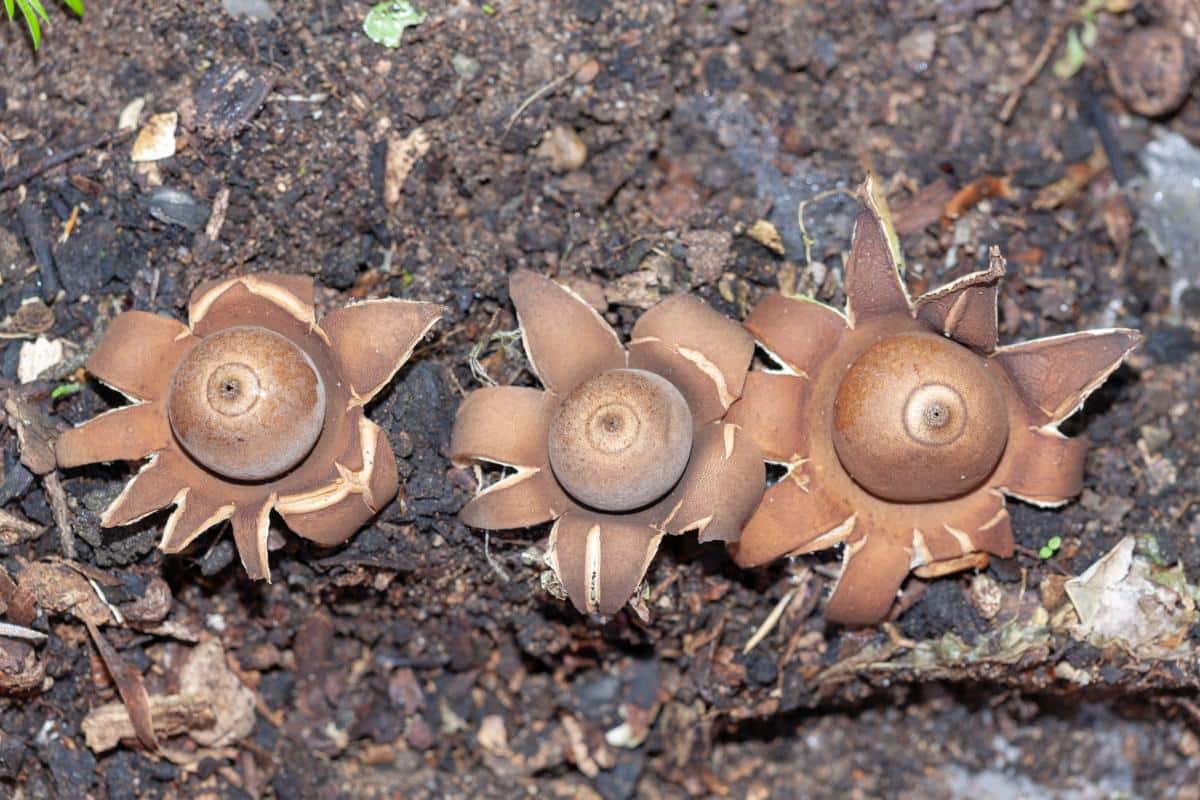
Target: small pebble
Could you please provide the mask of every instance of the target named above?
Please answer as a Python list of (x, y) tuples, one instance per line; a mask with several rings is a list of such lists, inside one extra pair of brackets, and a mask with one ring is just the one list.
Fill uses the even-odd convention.
[(479, 76), (482, 70), (481, 63), (476, 59), (460, 53), (455, 53), (451, 59), (451, 63), (456, 73), (465, 80), (472, 81)]
[(269, 21), (275, 19), (277, 12), (273, 5), (267, 0), (222, 0), (222, 9), (229, 15), (235, 17), (245, 17), (255, 21)]
[(569, 172), (582, 167), (586, 160), (588, 153), (586, 145), (574, 130), (567, 126), (557, 126), (546, 133), (537, 151), (539, 155), (550, 161), (551, 168), (557, 172)]
[(210, 213), (207, 206), (197, 201), (188, 193), (167, 187), (159, 187), (152, 192), (148, 202), (148, 210), (151, 216), (165, 223), (178, 225), (194, 232), (200, 230), (206, 223)]

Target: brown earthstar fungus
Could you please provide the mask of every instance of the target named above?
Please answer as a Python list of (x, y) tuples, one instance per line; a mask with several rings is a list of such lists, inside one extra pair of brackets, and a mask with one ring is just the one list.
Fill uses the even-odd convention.
[(463, 522), (480, 529), (510, 529), (554, 521), (546, 560), (574, 605), (584, 613), (614, 614), (635, 594), (663, 536), (697, 529), (701, 541), (734, 541), (760, 499), (766, 479), (761, 451), (738, 427), (722, 421), (728, 408), (740, 396), (755, 344), (748, 333), (695, 297), (680, 295), (665, 300), (641, 315), (626, 349), (608, 323), (580, 297), (548, 279), (523, 270), (512, 274), (510, 287), (528, 360), (545, 391), (508, 385), (471, 391), (459, 408), (452, 437), (451, 460), (460, 467), (489, 464), (510, 468), (513, 473), (481, 489), (459, 514)]
[(316, 322), (311, 278), (281, 274), (261, 274), (201, 284), (190, 297), (189, 324), (146, 312), (128, 311), (115, 318), (86, 366), (96, 378), (130, 398), (133, 404), (112, 410), (60, 435), (56, 449), (58, 465), (64, 468), (99, 462), (150, 459), (100, 517), (103, 527), (127, 525), (174, 504), (159, 547), (170, 554), (181, 550), (208, 528), (230, 519), (241, 560), (250, 578), (270, 578), (267, 550), (269, 516), (274, 509), (297, 534), (327, 547), (343, 542), (396, 495), (400, 488), (395, 457), (384, 432), (364, 415), (364, 405), (384, 387), (410, 355), (415, 344), (442, 315), (434, 304), (393, 299), (371, 300), (335, 310)]
[(1014, 546), (1005, 495), (1043, 506), (1059, 505), (1080, 492), (1087, 442), (1063, 436), (1056, 428), (1119, 366), (1140, 338), (1128, 329), (1086, 331), (997, 348), (997, 291), (1005, 262), (993, 247), (990, 266), (911, 301), (898, 270), (892, 230), (879, 211), (867, 181), (844, 274), (846, 312), (803, 297), (771, 295), (756, 307), (744, 324), (781, 369), (750, 372), (743, 395), (727, 416), (755, 439), (768, 460), (786, 471), (768, 491), (732, 551), (737, 564), (748, 568), (781, 557), (843, 545), (843, 568), (825, 612), (829, 620), (857, 626), (883, 620), (910, 570), (929, 577), (971, 565), (971, 555), (1011, 556)]

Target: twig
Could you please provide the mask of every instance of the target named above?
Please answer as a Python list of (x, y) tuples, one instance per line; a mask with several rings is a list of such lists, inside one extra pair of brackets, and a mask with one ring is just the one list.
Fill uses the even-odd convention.
[(24, 169), (0, 179), (0, 193), (10, 190), (54, 167), (85, 153), (90, 150), (105, 145), (111, 141), (123, 138), (133, 132), (131, 130), (105, 132), (81, 143), (44, 158)]
[(1042, 558), (1038, 551), (1023, 546), (1017, 545), (1015, 551), (1032, 559), (1054, 572), (1060, 575), (1071, 576), (1071, 573), (1063, 567), (1049, 559)]
[(588, 58), (582, 58), (579, 65), (565, 73), (553, 79), (539, 88), (522, 102), (510, 117), (500, 138), (502, 143), (517, 120), (533, 103), (552, 92), (576, 74), (583, 65), (587, 63)]
[(43, 478), (43, 484), (55, 523), (60, 532), (60, 545), (63, 557), (69, 560), (74, 561), (76, 554), (75, 539), (66, 497), (66, 493), (56, 472), (49, 472)]
[(1034, 61), (1022, 76), (1017, 86), (1008, 97), (1000, 113), (1000, 121), (1007, 124), (1013, 115), (1022, 97), (1024, 91), (1037, 77), (1041, 73), (1061, 38), (1069, 26), (1069, 20), (1062, 20), (1057, 23), (1046, 40)]
[(0, 636), (11, 638), (17, 638), (35, 641), (42, 641), (47, 638), (46, 634), (24, 626), (16, 625), (9, 623), (0, 622)]
[(31, 199), (25, 199), (18, 207), (18, 216), (24, 230), (25, 236), (37, 262), (41, 284), (41, 298), (51, 303), (58, 293), (61, 285), (41, 212)]
[(484, 542), (484, 553), (486, 561), (495, 573), (505, 582), (511, 582), (511, 576), (493, 557), (490, 552), (490, 532), (485, 531)]
[(822, 191), (804, 200), (799, 204), (797, 214), (799, 227), (804, 245), (805, 265), (811, 268), (812, 260), (812, 247), (813, 241), (809, 234), (805, 220), (805, 211), (809, 205), (839, 194), (854, 198), (854, 192), (848, 188), (837, 187)]
[(790, 589), (776, 604), (764, 621), (748, 640), (742, 650), (743, 655), (750, 653), (759, 642), (775, 627), (796, 594), (797, 589)]

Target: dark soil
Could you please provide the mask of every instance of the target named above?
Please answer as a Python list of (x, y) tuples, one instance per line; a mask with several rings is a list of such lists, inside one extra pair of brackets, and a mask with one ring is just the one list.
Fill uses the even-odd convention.
[[(1000, 111), (1046, 40), (1079, 4), (1065, 0), (828, 3), (545, 0), (437, 3), (394, 51), (370, 42), (360, 28), (368, 3), (288, 2), (270, 22), (230, 18), (215, 4), (89, 2), (83, 22), (58, 9), (36, 57), (16, 24), (0, 24), (0, 181), (32, 168), (38, 173), (0, 194), (0, 315), (17, 315), (0, 330), (30, 331), (21, 302), (41, 297), (53, 313), (42, 335), (66, 342), (65, 359), (36, 383), (15, 387), (22, 338), (8, 341), (0, 361), (6, 385), (63, 424), (79, 422), (122, 401), (99, 384), (54, 401), (49, 389), (72, 378), (115, 314), (131, 307), (183, 318), (190, 289), (208, 278), (268, 270), (313, 275), (323, 311), (360, 297), (393, 296), (445, 303), (446, 318), (369, 410), (395, 446), (407, 495), (341, 548), (325, 552), (284, 531), (269, 584), (246, 581), (225, 527), (212, 530), (187, 555), (164, 557), (156, 548), (165, 514), (124, 529), (100, 530), (97, 517), (137, 465), (87, 468), (64, 473), (72, 536), (57, 528), (44, 481), (21, 466), (16, 435), (5, 432), (0, 500), (7, 511), (48, 527), (43, 535), (0, 547), (0, 561), (11, 576), (74, 545), (74, 559), (118, 578), (110, 602), (135, 601), (154, 575), (170, 584), (172, 634), (108, 624), (103, 633), (154, 691), (171, 686), (187, 636), (217, 636), (260, 703), (253, 735), (237, 745), (197, 752), (185, 735), (174, 746), (194, 759), (151, 756), (134, 744), (95, 754), (83, 743), (82, 718), (118, 695), (76, 616), (43, 608), (32, 626), (50, 634), (34, 653), (46, 676), (34, 690), (0, 701), (0, 794), (30, 797), (687, 797), (1200, 797), (1199, 657), (1157, 662), (1073, 642), (1004, 664), (966, 659), (934, 669), (824, 671), (892, 640), (982, 642), (996, 626), (967, 602), (970, 575), (908, 584), (915, 603), (891, 628), (849, 632), (826, 626), (819, 607), (829, 554), (740, 574), (718, 546), (668, 540), (650, 570), (650, 621), (625, 613), (597, 627), (543, 591), (536, 551), (548, 530), (482, 535), (455, 520), (473, 482), (444, 456), (458, 398), (473, 387), (472, 350), (497, 382), (531, 382), (518, 351), (488, 337), (516, 327), (505, 276), (520, 266), (609, 293), (608, 319), (626, 333), (648, 297), (689, 290), (738, 319), (765, 293), (785, 286), (840, 303), (839, 273), (852, 219), (845, 194), (823, 195), (805, 208), (811, 259), (796, 214), (803, 201), (877, 173), (898, 213), (940, 180), (952, 191), (986, 175), (1010, 177), (1012, 192), (971, 205), (958, 220), (919, 219), (904, 237), (910, 287), (919, 292), (979, 267), (993, 243), (1010, 258), (1000, 301), (1004, 342), (1116, 324), (1141, 328), (1145, 344), (1065, 429), (1092, 440), (1084, 498), (1057, 511), (1010, 503), (1020, 554), (988, 568), (996, 582), (1035, 595), (1057, 574), (1078, 574), (1128, 534), (1152, 535), (1163, 559), (1200, 576), (1197, 306), (1171, 310), (1167, 270), (1141, 228), (1114, 244), (1112, 188), (1138, 171), (1136, 155), (1161, 124), (1200, 144), (1200, 98), (1154, 123), (1129, 112), (1108, 86), (1103, 63), (1132, 28), (1165, 20), (1155, 2), (1099, 21), (1100, 37), (1079, 74), (1065, 81), (1042, 69), (1005, 124)], [(125, 135), (44, 171), (41, 160), (112, 130), (123, 107), (139, 97), (149, 114), (186, 109), (173, 158), (133, 165)], [(391, 208), (384, 202), (386, 142), (421, 127), (432, 139)], [(1038, 193), (1103, 147), (1111, 165), (1055, 209), (1035, 206)], [(695, 230), (735, 233), (729, 255), (710, 275), (682, 243)], [(555, 171), (542, 137), (564, 125), (587, 145), (583, 166)], [(791, 589), (798, 593), (777, 627), (747, 655), (742, 646)], [(741, 234), (762, 218), (778, 229), (784, 256)], [(215, 240), (204, 231), (211, 209), (226, 190), (229, 207)], [(1086, 689), (1062, 678), (1061, 663), (1095, 676)], [(1054, 535), (1065, 545), (1050, 562), (1036, 553)]]

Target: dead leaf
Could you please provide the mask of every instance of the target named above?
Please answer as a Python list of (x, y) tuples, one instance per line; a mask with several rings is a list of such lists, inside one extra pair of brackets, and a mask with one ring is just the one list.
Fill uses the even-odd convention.
[(110, 675), (114, 680), (127, 712), (137, 738), (148, 750), (155, 751), (159, 746), (155, 731), (149, 699), (141, 673), (121, 657), (101, 633), (94, 623), (85, 621), (89, 633)]
[(399, 204), (405, 181), (418, 160), (428, 152), (431, 146), (431, 139), (424, 129), (418, 127), (403, 138), (395, 134), (388, 137), (386, 146), (383, 195), (385, 206), (392, 208)]
[(40, 375), (56, 366), (64, 360), (64, 345), (62, 339), (48, 339), (44, 336), (38, 336), (36, 340), (24, 342), (20, 347), (17, 371), (18, 381), (23, 384), (30, 383), (37, 379)]
[(486, 751), (498, 755), (503, 755), (509, 752), (508, 740), (503, 717), (499, 715), (494, 714), (483, 717), (477, 737), (479, 743)]
[(985, 199), (996, 197), (1010, 199), (1015, 195), (1008, 178), (1004, 176), (983, 175), (958, 190), (946, 203), (942, 210), (942, 221), (947, 224), (951, 221), (957, 219)]
[(1034, 199), (1033, 208), (1041, 210), (1047, 210), (1057, 208), (1068, 202), (1081, 192), (1091, 181), (1108, 167), (1108, 162), (1103, 148), (1096, 147), (1087, 161), (1068, 165), (1062, 178), (1042, 188)]
[(893, 222), (897, 235), (906, 236), (918, 232), (939, 221), (943, 215), (943, 211), (950, 203), (955, 193), (947, 181), (941, 178), (927, 184), (911, 196), (900, 198), (891, 204)]
[(211, 729), (190, 730), (188, 735), (201, 746), (214, 747), (229, 745), (250, 734), (255, 724), (255, 696), (229, 667), (220, 640), (210, 639), (195, 647), (180, 673), (180, 694), (207, 697), (214, 711), (217, 722)]
[(84, 622), (98, 625), (110, 623), (114, 620), (109, 609), (100, 599), (85, 577), (62, 563), (43, 561), (27, 563), (17, 577), (17, 587), (30, 593), (39, 607), (51, 613), (74, 615)]
[(1181, 571), (1156, 571), (1152, 562), (1134, 556), (1135, 538), (1129, 535), (1081, 575), (1066, 582), (1064, 588), (1079, 617), (1078, 635), (1100, 646), (1114, 640), (1123, 642), (1140, 655), (1159, 656), (1177, 646), (1197, 618), (1195, 603)]
[(33, 691), (42, 685), (45, 679), (44, 667), (32, 646), (23, 641), (0, 637), (0, 695), (22, 694)]
[(785, 254), (785, 248), (781, 236), (775, 226), (770, 222), (764, 219), (758, 219), (745, 231), (745, 235), (775, 253), (781, 256)]

